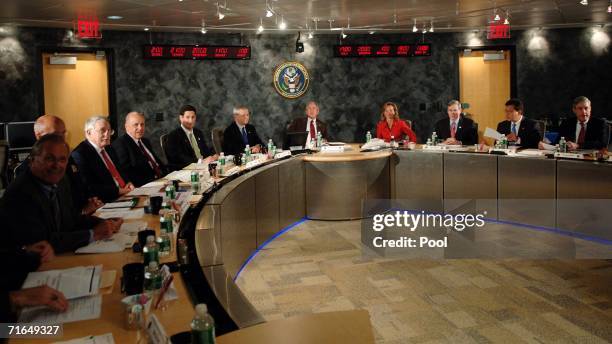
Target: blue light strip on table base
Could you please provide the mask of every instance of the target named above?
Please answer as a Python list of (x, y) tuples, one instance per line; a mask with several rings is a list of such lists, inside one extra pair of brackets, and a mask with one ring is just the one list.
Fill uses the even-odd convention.
[(241, 272), (258, 253), (267, 246), (267, 245), (278, 237), (297, 226), (303, 223), (309, 219), (305, 217), (296, 222), (284, 228), (275, 234), (258, 247), (247, 259), (242, 265), (236, 275), (234, 279), (234, 283), (239, 276)]

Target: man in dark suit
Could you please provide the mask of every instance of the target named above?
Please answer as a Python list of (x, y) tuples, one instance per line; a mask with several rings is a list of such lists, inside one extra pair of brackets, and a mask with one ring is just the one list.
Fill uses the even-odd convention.
[(119, 219), (102, 220), (98, 218), (80, 214), (74, 210), (69, 183), (64, 176), (68, 160), (69, 148), (62, 136), (52, 134), (44, 136), (34, 144), (31, 154), (30, 169), (20, 176), (10, 185), (0, 203), (0, 217), (6, 227), (3, 247), (20, 247), (45, 240), (49, 242), (56, 252), (72, 251), (93, 241), (108, 238), (118, 230), (123, 220)]
[(165, 173), (165, 167), (161, 164), (161, 160), (156, 156), (148, 139), (144, 137), (145, 129), (145, 118), (143, 114), (138, 112), (131, 112), (127, 114), (125, 121), (125, 129), (126, 133), (114, 141), (112, 145), (116, 153), (118, 168), (126, 173), (128, 179), (137, 187), (141, 186), (151, 181), (161, 178)]
[(306, 117), (302, 117), (296, 118), (291, 122), (287, 129), (287, 133), (296, 132), (308, 132), (307, 143), (311, 142), (312, 138), (316, 139), (317, 134), (320, 133), (323, 139), (328, 141), (330, 139), (328, 137), (327, 126), (324, 122), (319, 119), (318, 120), (319, 108), (315, 101), (309, 101), (305, 109)]
[[(96, 197), (89, 197), (88, 186), (83, 183), (79, 174), (78, 166), (70, 156), (66, 172), (66, 177), (69, 180), (74, 201), (76, 208), (84, 214), (91, 214), (104, 204)], [(67, 132), (64, 121), (55, 115), (42, 115), (35, 120), (34, 129), (34, 134), (37, 141), (43, 136), (49, 134), (57, 134), (65, 138)], [(29, 156), (15, 170), (15, 178), (24, 173), (29, 169)]]
[(110, 138), (114, 132), (111, 128), (109, 123), (106, 117), (98, 116), (93, 116), (86, 121), (85, 128), (85, 133), (86, 139), (77, 146), (72, 153), (72, 157), (78, 166), (80, 171), (80, 175), (84, 183), (88, 185), (92, 196), (95, 196), (106, 202), (112, 201), (132, 191), (134, 187), (125, 174), (118, 167), (118, 160), (113, 149), (110, 145)]
[(502, 134), (506, 135), (508, 142), (513, 143), (524, 148), (538, 148), (538, 144), (542, 138), (538, 129), (536, 122), (524, 116), (524, 107), (522, 102), (518, 99), (510, 99), (505, 104), (505, 113), (507, 120), (500, 122), (497, 127), (497, 131)]
[(608, 146), (608, 134), (609, 129), (606, 121), (600, 118), (591, 117), (591, 103), (589, 99), (581, 95), (574, 100), (572, 109), (576, 117), (565, 119), (560, 126), (560, 137), (565, 137), (569, 150), (584, 149), (601, 149)]
[(457, 100), (451, 100), (447, 106), (447, 110), (448, 118), (444, 118), (438, 121), (435, 126), (435, 130), (438, 137), (444, 140), (443, 144), (456, 145), (472, 145), (478, 143), (478, 134), (473, 120), (469, 118), (465, 118), (461, 113), (462, 108), (461, 103)]
[(172, 170), (179, 170), (192, 163), (198, 162), (199, 159), (205, 159), (208, 161), (216, 159), (211, 150), (206, 146), (203, 133), (199, 129), (195, 128), (196, 120), (196, 109), (190, 105), (185, 105), (180, 109), (179, 116), (180, 126), (171, 132), (167, 134), (164, 150), (168, 161), (168, 167)]
[(259, 137), (254, 126), (249, 124), (250, 114), (248, 108), (245, 106), (238, 106), (233, 109), (233, 114), (234, 122), (225, 129), (223, 139), (223, 150), (225, 154), (232, 155), (243, 153), (247, 144), (249, 146), (252, 153), (260, 153), (263, 143)]

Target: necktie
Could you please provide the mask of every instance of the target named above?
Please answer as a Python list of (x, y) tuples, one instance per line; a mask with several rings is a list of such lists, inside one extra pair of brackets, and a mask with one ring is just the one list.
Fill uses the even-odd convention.
[(511, 130), (514, 135), (518, 134), (517, 133), (516, 128), (516, 123), (514, 122), (512, 122), (512, 126)]
[(101, 154), (106, 165), (113, 178), (117, 183), (120, 188), (121, 188), (125, 187), (126, 183), (125, 182), (119, 173), (114, 164), (104, 149), (101, 149)]
[(61, 231), (61, 215), (59, 201), (57, 195), (57, 186), (53, 185), (51, 191), (49, 195), (49, 198), (51, 202), (52, 210), (57, 231)]
[(456, 122), (454, 121), (452, 122), (451, 131), (451, 137), (454, 138), (455, 138), (456, 132)]
[(157, 163), (152, 156), (148, 153), (143, 144), (139, 139), (138, 144), (143, 154), (148, 160), (148, 162), (152, 169), (154, 170), (156, 179), (161, 177), (161, 171), (158, 164)]
[(194, 152), (197, 159), (202, 159), (202, 156), (199, 148), (194, 135), (193, 136), (193, 132), (189, 133), (189, 140), (192, 148)]
[(248, 138), (246, 130), (246, 127), (243, 127), (242, 130), (242, 139), (244, 144), (247, 145), (248, 143)]
[(577, 140), (577, 144), (581, 146), (584, 145), (585, 137), (585, 124), (584, 122), (580, 122), (580, 127), (579, 135)]
[(310, 138), (316, 138), (316, 132), (314, 124), (314, 120), (310, 120), (310, 129), (309, 127)]

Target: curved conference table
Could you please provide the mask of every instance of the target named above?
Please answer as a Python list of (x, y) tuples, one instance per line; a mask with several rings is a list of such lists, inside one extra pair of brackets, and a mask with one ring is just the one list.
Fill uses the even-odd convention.
[[(493, 155), (467, 151), (389, 150), (359, 153), (354, 145), (350, 152), (305, 154), (270, 161), (220, 180), (186, 211), (181, 222), (177, 237), (187, 239), (190, 263), (179, 266), (181, 278), (175, 278), (180, 298), (162, 312), (156, 312), (169, 335), (188, 330), (189, 321), (193, 315), (193, 304), (206, 302), (217, 324), (218, 343), (288, 340), (312, 332), (312, 326), (337, 323), (338, 326), (323, 326), (322, 335), (316, 342), (332, 342), (352, 336), (358, 342), (373, 343), (372, 330), (365, 312), (309, 315), (299, 322), (289, 319), (267, 323), (236, 286), (234, 280), (255, 252), (292, 225), (304, 219), (335, 220), (359, 219), (363, 217), (362, 210), (365, 201), (380, 199), (408, 200), (422, 210), (442, 212), (453, 207), (454, 200), (481, 199), (489, 210), (489, 218), (560, 228), (566, 231), (589, 235), (602, 235), (600, 228), (611, 228), (612, 218), (608, 208), (610, 203), (589, 200), (609, 200), (612, 196), (612, 163), (606, 162), (565, 160), (542, 157)], [(80, 323), (66, 324), (63, 331), (70, 338), (113, 331), (116, 341), (136, 339), (135, 333), (123, 329), (118, 302), (121, 297), (116, 280), (115, 291), (104, 297), (101, 321), (92, 321), (99, 330), (94, 333)], [(107, 255), (72, 256), (60, 257), (44, 268), (64, 267), (102, 262), (120, 271), (122, 265), (135, 259), (132, 253), (126, 252), (111, 258)], [(539, 210), (535, 213), (524, 199), (537, 201)], [(602, 234), (604, 240), (612, 240), (612, 229)], [(158, 220), (152, 217), (148, 220), (152, 227), (158, 228)], [(309, 331), (294, 332), (301, 328)]]

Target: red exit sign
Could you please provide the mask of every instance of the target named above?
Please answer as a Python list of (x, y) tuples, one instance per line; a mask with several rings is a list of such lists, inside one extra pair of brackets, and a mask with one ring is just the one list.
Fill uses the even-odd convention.
[(497, 21), (495, 18), (490, 18), (489, 25), (487, 29), (487, 39), (491, 40), (498, 39), (510, 39), (510, 25), (508, 21), (503, 22), (499, 17)]
[(102, 38), (98, 18), (94, 16), (79, 16), (77, 20), (76, 27), (77, 36), (82, 39), (98, 39)]

